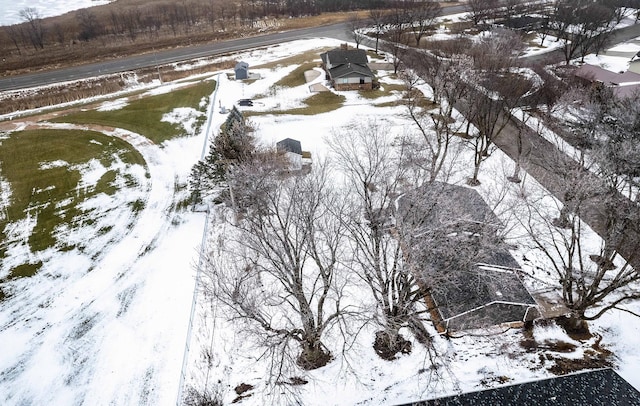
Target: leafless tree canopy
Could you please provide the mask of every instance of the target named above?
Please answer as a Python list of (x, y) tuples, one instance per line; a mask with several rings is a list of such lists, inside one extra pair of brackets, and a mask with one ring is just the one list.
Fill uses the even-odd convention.
[(341, 203), (328, 187), (326, 172), (319, 163), (308, 176), (290, 176), (277, 171), (267, 172), (262, 164), (247, 163), (234, 167), (229, 176), (229, 183), (247, 206), (243, 216), (229, 236), (230, 240), (222, 245), (209, 264), (208, 271), (216, 290), (216, 294), (240, 320), (246, 322), (249, 329), (259, 329), (258, 337), (262, 337), (265, 346), (272, 354), (278, 369), (287, 365), (282, 361), (292, 355), (291, 343), (297, 343), (299, 351), (295, 358), (297, 365), (305, 369), (313, 369), (325, 365), (331, 358), (331, 352), (323, 341), (324, 332), (343, 316), (342, 293), (344, 286), (344, 275), (339, 259), (344, 241), (343, 225), (335, 214), (342, 212)]

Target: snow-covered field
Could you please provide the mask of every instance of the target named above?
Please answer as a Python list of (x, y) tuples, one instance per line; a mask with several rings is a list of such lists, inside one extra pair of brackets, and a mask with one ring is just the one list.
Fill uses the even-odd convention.
[(35, 8), (42, 18), (55, 16), (83, 8), (107, 4), (114, 0), (67, 0), (63, 1), (57, 0), (0, 0), (0, 26), (6, 25), (10, 25), (23, 22), (23, 19), (19, 16), (20, 11), (26, 8)]
[[(527, 352), (520, 344), (523, 334), (519, 331), (508, 331), (498, 335), (468, 336), (450, 340), (437, 339), (436, 346), (441, 357), (437, 370), (431, 370), (427, 353), (415, 342), (413, 354), (391, 362), (380, 360), (371, 349), (373, 326), (366, 326), (347, 352), (338, 347), (331, 348), (336, 358), (331, 364), (319, 370), (300, 374), (309, 383), (294, 389), (296, 402), (307, 405), (392, 404), (412, 401), (451, 393), (481, 389), (507, 382), (512, 383), (553, 376), (540, 361), (540, 354)], [(240, 384), (251, 384), (254, 388), (241, 403), (253, 405), (290, 402), (294, 399), (278, 393), (277, 389), (266, 385), (269, 365), (268, 360), (258, 358), (259, 348), (222, 315), (224, 308), (212, 298), (201, 295), (198, 304), (199, 321), (195, 326), (186, 384), (197, 389), (218, 393), (228, 403), (238, 396), (233, 389)], [(335, 111), (314, 116), (264, 115), (251, 118), (258, 129), (257, 135), (264, 144), (272, 146), (282, 138), (291, 137), (300, 140), (304, 150), (309, 150), (314, 157), (332, 158), (326, 142), (328, 136), (351, 131), (352, 126), (369, 121), (390, 126), (390, 136), (400, 135), (410, 127), (403, 107), (375, 106), (354, 92), (345, 92), (346, 101), (343, 107)], [(638, 357), (632, 350), (640, 323), (632, 316), (622, 312), (613, 312), (592, 324), (592, 331), (603, 336), (603, 344), (618, 356), (614, 361), (622, 375), (636, 386), (640, 387), (637, 365)], [(250, 84), (222, 80), (219, 97), (223, 104), (241, 98), (259, 97), (255, 107), (247, 109), (262, 111), (275, 107), (289, 108), (299, 106), (302, 100), (310, 95), (307, 84), (263, 98), (269, 86), (294, 68), (258, 71), (263, 78)], [(544, 190), (531, 178), (526, 179), (527, 186), (522, 188), (503, 181), (513, 168), (513, 162), (497, 150), (482, 169), (480, 192), (488, 202), (495, 203), (497, 190), (508, 189), (507, 196), (496, 209), (506, 223), (513, 224), (510, 206), (522, 192), (543, 194)], [(580, 358), (594, 341), (582, 343), (572, 340), (557, 327), (536, 327), (535, 336), (539, 341), (563, 341), (577, 344), (577, 349), (566, 357)], [(544, 262), (517, 238), (523, 233), (514, 226), (510, 240), (520, 248), (513, 252), (516, 259), (524, 256)], [(471, 158), (468, 152), (462, 152), (453, 179), (462, 182), (469, 173)], [(215, 212), (217, 220), (212, 224), (210, 237), (213, 244), (224, 234), (226, 226), (221, 212)], [(384, 72), (378, 72), (382, 84), (399, 82), (386, 76)], [(535, 273), (532, 263), (522, 265), (526, 272)], [(588, 229), (593, 244), (598, 245), (598, 237)], [(259, 62), (246, 55), (241, 58), (253, 63)], [(629, 306), (637, 310), (638, 303)]]
[[(175, 210), (172, 205), (185, 196), (175, 190), (176, 183), (184, 183), (193, 164), (201, 157), (209, 126), (215, 131), (227, 116), (219, 113), (219, 105), (230, 107), (238, 98), (256, 98), (255, 110), (299, 107), (303, 99), (311, 95), (308, 84), (280, 91), (271, 91), (271, 85), (295, 68), (284, 66), (272, 69), (254, 69), (262, 78), (245, 84), (227, 79), (226, 71), (217, 76), (218, 88), (210, 100), (209, 121), (201, 133), (155, 146), (139, 135), (117, 130), (109, 135), (126, 138), (142, 153), (149, 166), (147, 202), (134, 227), (101, 248), (100, 261), (93, 264), (90, 256), (73, 252), (50, 257), (38, 275), (12, 282), (13, 295), (0, 306), (0, 405), (172, 405), (178, 394), (185, 342), (189, 342), (185, 386), (216, 391), (229, 403), (236, 395), (232, 388), (244, 382), (256, 386), (250, 396), (241, 405), (285, 404), (286, 399), (264, 384), (268, 364), (225, 316), (217, 302), (198, 291), (192, 336), (187, 336), (199, 249), (205, 229), (208, 242), (225, 233), (224, 219), (213, 210), (205, 227), (205, 214)], [(529, 353), (520, 344), (522, 333), (516, 330), (485, 336), (466, 336), (449, 340), (436, 338), (436, 346), (440, 356), (437, 369), (432, 369), (426, 352), (415, 342), (413, 353), (391, 362), (380, 360), (372, 350), (372, 327), (366, 327), (348, 350), (330, 348), (336, 357), (326, 368), (300, 374), (309, 383), (295, 387), (301, 405), (372, 405), (400, 403), (457, 392), (551, 376), (536, 353)], [(327, 135), (348, 131), (352, 126), (370, 120), (391, 127), (390, 137), (406, 131), (408, 121), (401, 106), (375, 106), (354, 92), (345, 92), (346, 102), (338, 110), (313, 116), (265, 115), (252, 117), (261, 143), (271, 146), (284, 137), (296, 138), (315, 158), (331, 156), (326, 146)], [(591, 324), (592, 331), (603, 336), (602, 345), (614, 352), (616, 369), (636, 387), (640, 389), (639, 321), (627, 313), (616, 311)], [(340, 45), (337, 40), (309, 39), (244, 53), (235, 57), (253, 66), (317, 48)], [(511, 195), (522, 192), (517, 186), (496, 182), (512, 171), (514, 164), (499, 151), (494, 152), (481, 172), (479, 192), (491, 202), (497, 188), (512, 187)], [(536, 327), (535, 338), (571, 341), (558, 327)], [(469, 154), (460, 154), (458, 181), (470, 174)], [(184, 120), (188, 129), (192, 113), (177, 111), (166, 120)], [(577, 343), (576, 352), (564, 356), (580, 357), (593, 342)], [(102, 109), (116, 109), (126, 105), (126, 99), (102, 104)], [(381, 85), (398, 82), (380, 70)], [(536, 192), (541, 190), (531, 178), (524, 182)], [(386, 102), (401, 96), (394, 93), (374, 102)], [(127, 216), (125, 209), (113, 216), (114, 222)], [(629, 309), (640, 310), (640, 304), (631, 304)], [(523, 251), (515, 251), (516, 258), (522, 258)], [(81, 228), (75, 238), (83, 238)]]

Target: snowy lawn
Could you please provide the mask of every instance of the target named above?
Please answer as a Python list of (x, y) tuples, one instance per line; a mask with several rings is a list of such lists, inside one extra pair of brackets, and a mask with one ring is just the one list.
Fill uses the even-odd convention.
[[(341, 347), (342, 338), (334, 331), (325, 342), (334, 344), (331, 350), (335, 358), (327, 367), (286, 377), (293, 383), (274, 386), (267, 385), (270, 364), (254, 339), (224, 315), (225, 308), (209, 293), (201, 292), (198, 298), (198, 315), (191, 347), (186, 388), (217, 395), (227, 403), (237, 399), (247, 405), (298, 403), (307, 405), (392, 404), (418, 400), (463, 391), (477, 390), (502, 384), (554, 376), (550, 369), (561, 363), (562, 358), (577, 360), (590, 359), (601, 336), (601, 346), (614, 352), (613, 364), (634, 386), (640, 387), (636, 364), (639, 357), (632, 351), (633, 335), (640, 323), (626, 313), (614, 311), (590, 325), (595, 337), (584, 341), (575, 341), (554, 323), (537, 325), (530, 337), (519, 330), (479, 332), (451, 339), (435, 338), (439, 356), (433, 369), (427, 353), (417, 342), (413, 342), (413, 352), (390, 362), (381, 360), (371, 348), (376, 325), (364, 323), (358, 335), (351, 335), (348, 347)], [(364, 97), (357, 92), (340, 92), (345, 98), (341, 106), (334, 110), (317, 115), (281, 114), (283, 110), (299, 107), (310, 95), (309, 84), (280, 88), (272, 86), (294, 70), (295, 66), (272, 70), (260, 70), (261, 79), (247, 83), (221, 79), (219, 97), (226, 106), (241, 98), (255, 98), (254, 107), (241, 107), (246, 113), (260, 112), (249, 117), (257, 129), (256, 135), (264, 146), (274, 146), (277, 141), (289, 137), (301, 141), (303, 150), (310, 151), (314, 159), (333, 159), (326, 138), (351, 131), (367, 122), (389, 127), (389, 137), (396, 137), (412, 130), (405, 108), (394, 103), (402, 95), (398, 92), (381, 97), (384, 101)], [(536, 266), (545, 266), (545, 262), (529, 245), (514, 220), (514, 207), (521, 193), (546, 195), (545, 191), (531, 178), (525, 178), (525, 186), (508, 183), (504, 180), (513, 170), (513, 162), (498, 150), (488, 160), (481, 171), (479, 191), (509, 228), (508, 240), (514, 245), (514, 257), (520, 261), (525, 272), (556, 286), (556, 281), (538, 272)], [(213, 212), (209, 242), (211, 246), (220, 245), (231, 230), (229, 213), (218, 206)], [(450, 181), (461, 183), (470, 175), (472, 157), (464, 145), (460, 146)], [(401, 81), (386, 76), (382, 85), (400, 86)], [(587, 229), (591, 246), (598, 247), (599, 237)], [(539, 288), (534, 278), (526, 282), (532, 288)], [(250, 390), (238, 394), (243, 384)], [(617, 320), (623, 318), (628, 324), (621, 326)], [(365, 294), (360, 291), (360, 300), (366, 301)], [(525, 255), (534, 262), (521, 261)], [(354, 321), (359, 327), (363, 321)]]
[[(142, 157), (147, 166), (136, 165), (104, 166), (91, 161), (71, 168), (82, 176), (78, 192), (94, 190), (101, 179), (109, 179), (109, 171), (119, 170), (129, 177), (118, 184), (118, 177), (114, 181), (116, 193), (91, 195), (81, 203), (90, 214), (84, 220), (56, 230), (57, 244), (44, 251), (30, 252), (29, 247), (19, 242), (26, 234), (17, 235), (2, 265), (4, 279), (13, 262), (33, 257), (43, 265), (35, 276), (2, 281), (3, 298), (0, 308), (0, 339), (5, 349), (0, 355), (0, 403), (4, 405), (31, 404), (67, 405), (72, 404), (170, 404), (176, 400), (194, 284), (194, 266), (205, 223), (204, 213), (192, 213), (183, 206), (188, 194), (186, 183), (190, 169), (200, 156), (205, 139), (205, 126), (199, 134), (190, 134), (197, 118), (192, 109), (176, 109), (156, 119), (179, 125), (188, 136), (169, 140), (160, 145), (141, 135), (119, 128), (91, 127), (103, 135), (96, 142), (108, 143), (110, 139), (123, 139)], [(29, 128), (83, 131), (89, 127), (62, 123), (22, 123), (14, 121), (17, 130)], [(71, 166), (63, 161), (52, 159), (41, 163), (41, 171)], [(12, 194), (10, 182), (3, 181), (2, 207), (7, 207)], [(29, 233), (29, 222), (10, 227), (13, 232)], [(110, 110), (126, 105), (115, 102), (101, 107)]]
[[(392, 76), (379, 72), (390, 91), (375, 100), (353, 92), (343, 92), (344, 100), (337, 109), (316, 115), (269, 114), (270, 110), (300, 108), (311, 95), (310, 83), (278, 89), (272, 85), (295, 69), (296, 65), (259, 69), (260, 79), (244, 82), (230, 80), (226, 71), (216, 75), (218, 88), (209, 102), (208, 121), (199, 134), (167, 141), (159, 145), (142, 136), (123, 129), (103, 130), (106, 135), (127, 140), (143, 155), (149, 173), (144, 209), (129, 229), (119, 231), (107, 244), (100, 243), (98, 256), (76, 251), (62, 252), (50, 256), (37, 275), (8, 282), (11, 294), (0, 307), (0, 341), (11, 350), (0, 353), (0, 404), (72, 404), (163, 405), (176, 403), (200, 245), (205, 229), (207, 244), (214, 244), (228, 233), (228, 212), (214, 207), (205, 223), (205, 214), (179, 209), (188, 192), (184, 188), (191, 166), (203, 155), (208, 135), (214, 134), (227, 115), (219, 113), (220, 107), (230, 108), (238, 99), (255, 98), (258, 103), (242, 110), (262, 113), (251, 117), (260, 141), (269, 147), (285, 137), (297, 138), (314, 159), (331, 158), (325, 137), (346, 132), (369, 121), (388, 126), (390, 138), (411, 130), (403, 107), (393, 103), (402, 95), (394, 88), (402, 84)], [(335, 359), (324, 368), (287, 377), (300, 385), (266, 386), (269, 362), (261, 356), (261, 348), (226, 317), (218, 301), (199, 288), (187, 362), (185, 387), (216, 392), (228, 403), (238, 396), (233, 388), (241, 384), (254, 385), (241, 405), (286, 404), (294, 398), (306, 405), (394, 404), (554, 375), (547, 369), (558, 357), (581, 358), (595, 341), (576, 342), (555, 325), (536, 325), (531, 338), (517, 330), (469, 335), (448, 340), (436, 336), (435, 345), (439, 355), (434, 369), (421, 344), (414, 342), (412, 353), (390, 362), (379, 359), (372, 349), (374, 324), (356, 320), (362, 329), (345, 348), (337, 331), (330, 332), (327, 341)], [(624, 377), (640, 389), (637, 348), (639, 322), (627, 313), (612, 312), (591, 325), (592, 332), (603, 336), (601, 345), (614, 352), (614, 364)], [(502, 181), (514, 166), (500, 151), (495, 151), (481, 172), (479, 191), (490, 204), (507, 204), (521, 192), (519, 187)], [(339, 46), (338, 40), (310, 39), (243, 53), (234, 57), (255, 66), (319, 48)], [(461, 145), (452, 181), (463, 182), (470, 174), (470, 153)], [(189, 129), (195, 117), (191, 111), (176, 110), (161, 118)], [(518, 238), (521, 234), (513, 226), (514, 257), (535, 257)], [(116, 226), (130, 217), (132, 211), (114, 201), (112, 220)], [(104, 112), (125, 108), (130, 99), (101, 105)], [(88, 240), (94, 237), (85, 227), (76, 228), (73, 239)], [(496, 211), (507, 224), (513, 224), (509, 207), (498, 206)], [(532, 339), (550, 347), (531, 351), (526, 341)], [(524, 181), (536, 194), (545, 192), (530, 178)], [(3, 200), (9, 198), (8, 183), (0, 176)], [(495, 191), (504, 189), (509, 198), (498, 199)], [(639, 311), (638, 303), (628, 307)], [(562, 354), (557, 348), (571, 348)], [(315, 80), (323, 84), (323, 74)], [(525, 272), (534, 271), (523, 264)]]

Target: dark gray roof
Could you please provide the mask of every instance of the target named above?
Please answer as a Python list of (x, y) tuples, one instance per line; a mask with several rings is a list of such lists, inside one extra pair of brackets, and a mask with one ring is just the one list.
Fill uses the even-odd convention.
[(500, 221), (477, 191), (467, 187), (438, 182), (434, 182), (407, 193), (398, 200), (397, 224), (404, 236), (403, 249), (412, 262), (418, 278), (424, 286), (428, 287), (437, 308), (448, 329), (457, 330), (488, 327), (504, 323), (523, 321), (531, 315), (528, 309), (535, 308), (536, 303), (524, 286), (515, 271), (520, 268), (496, 230), (500, 225)]
[(572, 406), (595, 405), (640, 406), (640, 393), (614, 371), (610, 369), (602, 369), (583, 372), (547, 379), (511, 385), (436, 399), (411, 403), (412, 406), (465, 406), (469, 405), (482, 406), (507, 406), (511, 405), (542, 406)]
[(340, 65), (334, 68), (330, 69), (330, 74), (332, 78), (349, 77), (360, 77), (364, 76), (369, 77), (375, 76), (368, 66), (364, 65), (359, 65), (351, 63), (347, 63), (349, 64)]
[(302, 155), (302, 150), (300, 141), (289, 138), (287, 138), (277, 142), (276, 146), (277, 150), (281, 151), (292, 152), (297, 154)]
[[(476, 265), (468, 269), (463, 269), (446, 273), (432, 289), (432, 296), (444, 320), (460, 315), (493, 303), (507, 303), (527, 307), (536, 303), (517, 276), (513, 271)], [(473, 328), (486, 327), (507, 322), (522, 321), (521, 310), (515, 309), (514, 318), (506, 320), (493, 319), (490, 315), (485, 323), (474, 323)], [(478, 317), (468, 313), (467, 317)]]
[(398, 208), (399, 214), (403, 221), (408, 221), (416, 225), (422, 224), (425, 228), (434, 229), (472, 223), (483, 225), (491, 225), (497, 227), (501, 225), (500, 221), (477, 191), (468, 187), (439, 182), (434, 182), (422, 186), (402, 196), (398, 201)]
[(346, 49), (338, 48), (326, 52), (326, 53), (321, 54), (322, 61), (326, 63), (328, 58), (332, 65), (348, 64), (348, 63), (364, 65), (368, 64), (368, 59), (367, 55), (365, 51), (361, 49)]
[(238, 62), (235, 66), (235, 69), (248, 69), (249, 65), (248, 63), (241, 61), (242, 62)]

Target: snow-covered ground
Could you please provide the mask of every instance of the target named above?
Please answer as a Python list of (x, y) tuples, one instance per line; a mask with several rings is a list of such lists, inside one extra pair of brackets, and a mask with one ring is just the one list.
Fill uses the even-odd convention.
[(63, 1), (57, 0), (0, 0), (0, 26), (6, 25), (10, 25), (23, 22), (23, 20), (20, 16), (20, 11), (26, 8), (35, 8), (42, 18), (55, 16), (83, 8), (107, 4), (114, 0), (67, 0)]
[[(185, 191), (176, 192), (176, 184), (184, 184), (192, 165), (201, 155), (205, 134), (168, 141), (161, 146), (154, 144), (143, 136), (119, 129), (105, 135), (124, 138), (141, 153), (148, 166), (147, 171), (137, 165), (128, 169), (137, 179), (136, 188), (123, 188), (110, 199), (100, 196), (84, 202), (109, 214), (99, 220), (112, 227), (110, 232), (96, 238), (95, 226), (76, 227), (65, 237), (70, 241), (92, 241), (88, 250), (62, 252), (51, 249), (38, 254), (44, 265), (37, 275), (3, 283), (3, 290), (10, 295), (0, 305), (0, 339), (4, 349), (0, 354), (0, 405), (45, 405), (170, 404), (176, 400), (194, 284), (194, 267), (205, 224), (205, 214), (176, 210), (175, 205), (185, 199)], [(91, 188), (108, 168), (93, 165), (83, 170), (84, 187)], [(130, 228), (132, 214), (130, 202), (138, 198), (146, 203)], [(183, 113), (181, 120), (188, 129), (194, 119), (192, 111), (176, 110), (168, 121)], [(2, 268), (21, 255), (10, 248)], [(50, 124), (54, 128), (77, 128), (73, 126)], [(112, 103), (109, 109), (125, 103)]]
[[(348, 350), (343, 352), (339, 346), (330, 348), (336, 357), (328, 366), (315, 371), (300, 374), (308, 383), (294, 389), (299, 403), (307, 405), (369, 405), (402, 403), (451, 393), (481, 389), (507, 382), (512, 383), (553, 376), (540, 362), (540, 354), (527, 352), (520, 344), (523, 338), (521, 331), (508, 331), (498, 335), (468, 336), (450, 340), (436, 339), (436, 346), (440, 356), (438, 370), (432, 370), (427, 353), (415, 342), (413, 354), (391, 362), (384, 361), (377, 357), (371, 347), (374, 326), (366, 326)], [(203, 294), (198, 303), (198, 318), (192, 343), (186, 385), (219, 394), (228, 403), (238, 396), (233, 388), (241, 384), (253, 385), (250, 396), (242, 400), (242, 404), (255, 405), (292, 401), (265, 384), (269, 366), (268, 361), (258, 356), (259, 350), (253, 341), (236, 328), (222, 313), (224, 309), (216, 300)], [(390, 128), (389, 136), (401, 135), (410, 128), (404, 109), (398, 106), (376, 106), (354, 92), (342, 92), (346, 99), (344, 106), (335, 111), (313, 116), (273, 115), (255, 116), (251, 118), (258, 128), (257, 135), (263, 144), (272, 146), (282, 138), (291, 137), (301, 141), (303, 150), (309, 150), (314, 157), (332, 158), (326, 142), (328, 136), (351, 131), (355, 124), (371, 121)], [(478, 189), (488, 202), (498, 204), (496, 191), (505, 190), (506, 196), (495, 209), (505, 223), (512, 225), (510, 237), (518, 248), (513, 255), (521, 260), (525, 253), (533, 262), (521, 265), (526, 272), (535, 273), (535, 266), (545, 262), (518, 239), (524, 234), (513, 222), (513, 212), (510, 207), (520, 194), (545, 194), (544, 190), (531, 178), (525, 179), (526, 187), (505, 183), (504, 178), (511, 173), (514, 164), (500, 151), (496, 151), (486, 163), (481, 173), (482, 184)], [(240, 98), (256, 98), (255, 106), (246, 110), (264, 111), (274, 107), (289, 108), (300, 106), (302, 100), (310, 95), (308, 84), (272, 93), (267, 91), (275, 82), (294, 68), (290, 67), (274, 70), (260, 70), (261, 79), (249, 84), (221, 80), (219, 98), (224, 104)], [(637, 365), (638, 357), (632, 349), (633, 335), (640, 326), (640, 322), (624, 312), (613, 312), (592, 324), (592, 331), (603, 336), (603, 344), (617, 355), (615, 363), (622, 375), (640, 389)], [(577, 344), (577, 349), (566, 357), (581, 358), (593, 341), (586, 343), (574, 342), (557, 327), (536, 327), (534, 335), (541, 342), (564, 341)], [(451, 180), (462, 182), (469, 174), (471, 158), (468, 152), (462, 152)], [(212, 225), (211, 242), (219, 241), (228, 228), (222, 213), (216, 211), (216, 220)], [(599, 238), (587, 227), (583, 233), (589, 235), (591, 245), (597, 247)], [(382, 85), (399, 82), (380, 72)], [(639, 304), (631, 304), (630, 308), (637, 309)], [(386, 97), (391, 99), (398, 98), (397, 94)]]
[[(143, 155), (150, 168), (145, 208), (132, 228), (101, 248), (100, 260), (94, 264), (90, 256), (74, 252), (50, 256), (38, 275), (12, 282), (13, 295), (0, 306), (0, 340), (5, 350), (0, 352), (0, 404), (7, 405), (29, 404), (38, 405), (166, 405), (176, 403), (185, 342), (189, 341), (185, 387), (218, 391), (228, 403), (236, 396), (233, 388), (243, 382), (256, 387), (241, 405), (284, 404), (285, 399), (264, 385), (268, 363), (259, 357), (259, 350), (226, 318), (216, 300), (198, 291), (193, 334), (186, 341), (200, 244), (206, 229), (209, 242), (225, 234), (225, 219), (213, 210), (205, 229), (205, 214), (175, 210), (172, 205), (185, 196), (175, 190), (176, 183), (184, 183), (192, 166), (201, 156), (209, 126), (214, 132), (227, 116), (219, 113), (219, 105), (229, 107), (241, 98), (255, 98), (257, 104), (247, 110), (297, 107), (311, 94), (308, 84), (289, 89), (273, 90), (272, 85), (295, 67), (253, 70), (262, 77), (248, 84), (229, 80), (225, 72), (216, 76), (219, 86), (209, 103), (209, 121), (200, 134), (155, 145), (139, 135), (119, 130), (108, 134), (128, 139)], [(520, 344), (523, 334), (516, 329), (496, 335), (466, 336), (450, 340), (436, 339), (440, 367), (433, 370), (427, 354), (417, 342), (412, 353), (390, 363), (377, 357), (371, 348), (373, 326), (366, 326), (347, 352), (338, 347), (331, 348), (336, 357), (327, 367), (301, 374), (309, 383), (295, 388), (302, 405), (371, 405), (401, 403), (456, 392), (551, 376), (536, 353), (529, 353)], [(409, 127), (402, 106), (375, 106), (354, 92), (345, 92), (345, 105), (334, 111), (313, 116), (265, 115), (252, 117), (260, 141), (268, 146), (285, 137), (297, 138), (315, 158), (330, 156), (325, 138), (368, 120), (391, 127), (390, 136), (401, 134)], [(602, 344), (615, 353), (616, 369), (636, 387), (640, 389), (640, 356), (637, 352), (640, 323), (628, 313), (614, 311), (591, 325), (593, 332), (603, 335)], [(309, 39), (244, 53), (235, 57), (254, 66), (320, 47), (339, 46), (338, 40)], [(514, 164), (499, 151), (494, 152), (481, 172), (479, 192), (491, 203), (498, 188), (510, 187), (510, 197), (522, 191), (518, 186), (495, 181), (511, 173)], [(571, 341), (557, 327), (536, 327), (536, 338)], [(460, 154), (458, 181), (469, 175), (469, 154)], [(165, 120), (184, 120), (188, 129), (193, 111), (176, 111)], [(118, 100), (100, 105), (105, 110), (121, 108), (128, 101)], [(399, 83), (383, 71), (379, 72), (381, 84)], [(591, 343), (582, 344), (570, 357), (579, 357)], [(524, 181), (534, 191), (543, 192), (531, 178)], [(374, 102), (386, 102), (401, 96), (394, 93)], [(114, 221), (128, 216), (125, 209), (113, 216)], [(631, 304), (629, 309), (639, 310), (640, 304)], [(503, 206), (496, 213), (509, 213)], [(74, 238), (84, 238), (81, 229)], [(515, 251), (516, 259), (524, 252)]]

